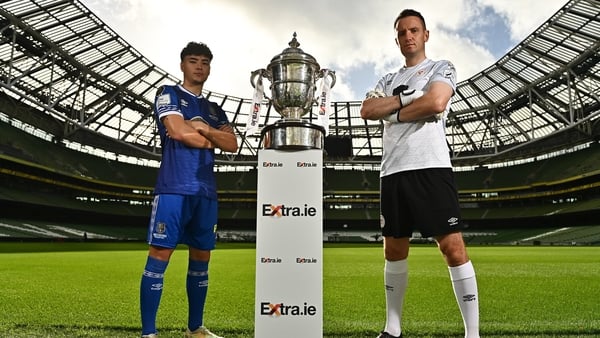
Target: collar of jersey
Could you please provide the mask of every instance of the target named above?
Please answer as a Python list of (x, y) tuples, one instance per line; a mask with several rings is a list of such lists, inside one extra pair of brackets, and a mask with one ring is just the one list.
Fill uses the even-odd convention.
[(191, 92), (184, 87), (180, 84), (177, 84), (178, 88), (183, 91), (189, 94), (198, 98), (203, 98), (202, 92), (200, 95), (196, 95), (196, 94)]

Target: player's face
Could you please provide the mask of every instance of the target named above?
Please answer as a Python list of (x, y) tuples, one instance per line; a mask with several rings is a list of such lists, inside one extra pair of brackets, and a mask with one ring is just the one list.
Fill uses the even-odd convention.
[(181, 63), (181, 70), (183, 73), (184, 81), (189, 82), (191, 84), (203, 85), (206, 80), (210, 74), (210, 70), (211, 68), (210, 64), (211, 60), (207, 57), (202, 55), (189, 55), (184, 57), (183, 61)]
[(424, 56), (425, 47), (425, 43), (428, 39), (429, 31), (424, 29), (422, 21), (417, 16), (408, 16), (398, 20), (396, 27), (397, 34), (396, 41), (397, 45), (399, 46), (402, 53), (405, 57), (417, 56), (423, 54)]

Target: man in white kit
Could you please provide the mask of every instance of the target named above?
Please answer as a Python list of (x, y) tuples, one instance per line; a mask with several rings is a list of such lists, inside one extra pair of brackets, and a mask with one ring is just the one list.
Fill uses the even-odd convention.
[(381, 225), (384, 238), (384, 253), (385, 257), (384, 276), (386, 295), (386, 325), (378, 338), (393, 338), (402, 337), (401, 319), (403, 302), (408, 279), (408, 266), (409, 240), (414, 230), (418, 230), (424, 237), (434, 237), (448, 266), (454, 291), (464, 323), (466, 338), (479, 338), (479, 311), (477, 283), (473, 266), (467, 254), (461, 231), (465, 227), (461, 220), (457, 193), (445, 133), (445, 124), (452, 97), (456, 89), (456, 71), (452, 63), (446, 60), (436, 61), (426, 58), (425, 45), (429, 37), (423, 16), (415, 10), (407, 9), (399, 14), (394, 23), (396, 42), (405, 58), (405, 65), (397, 72), (385, 75), (362, 103), (361, 117), (370, 120), (384, 120), (383, 151), (381, 170)]

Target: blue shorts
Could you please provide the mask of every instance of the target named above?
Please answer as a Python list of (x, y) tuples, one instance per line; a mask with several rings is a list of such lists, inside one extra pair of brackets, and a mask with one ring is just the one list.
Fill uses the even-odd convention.
[(179, 244), (185, 244), (190, 247), (202, 250), (210, 250), (214, 249), (216, 241), (217, 217), (217, 211), (218, 209), (217, 200), (199, 196), (193, 196), (169, 194), (155, 195), (154, 199), (148, 233), (148, 242), (150, 245), (174, 249)]

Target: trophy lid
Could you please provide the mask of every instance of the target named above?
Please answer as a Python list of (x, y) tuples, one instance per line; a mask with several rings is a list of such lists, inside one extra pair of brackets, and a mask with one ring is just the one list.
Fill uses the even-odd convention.
[(303, 50), (299, 48), (300, 44), (296, 39), (297, 35), (295, 31), (293, 34), (293, 39), (288, 43), (289, 47), (285, 49), (279, 54), (273, 57), (270, 64), (279, 63), (293, 61), (299, 61), (316, 65), (318, 71), (319, 67), (320, 68), (315, 58), (309, 54), (304, 52)]

